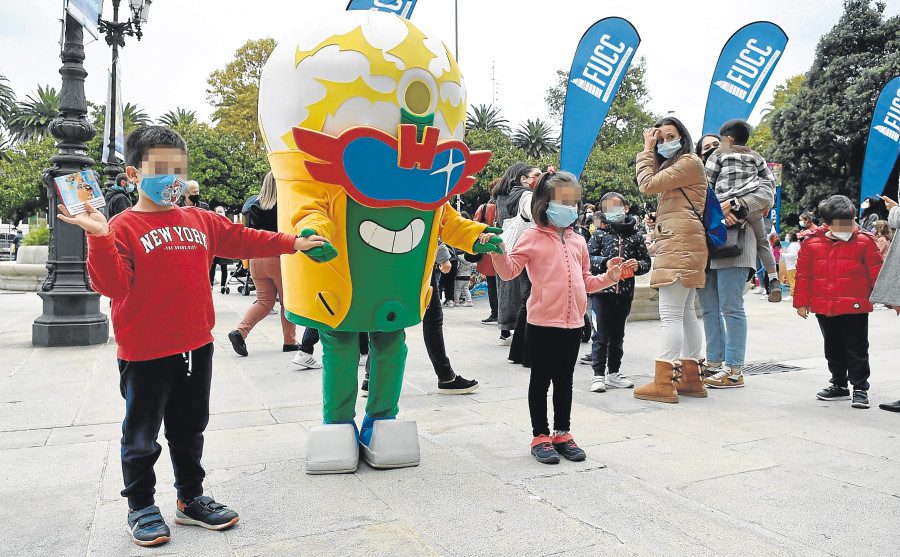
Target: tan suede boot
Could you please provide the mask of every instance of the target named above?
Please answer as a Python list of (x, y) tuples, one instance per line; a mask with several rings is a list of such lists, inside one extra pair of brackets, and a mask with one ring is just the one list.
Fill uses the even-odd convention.
[(677, 384), (677, 392), (679, 396), (701, 397), (707, 397), (708, 394), (700, 375), (700, 368), (701, 362), (694, 359), (681, 359), (681, 377)]
[(670, 403), (678, 403), (678, 392), (675, 386), (675, 382), (680, 375), (678, 362), (657, 359), (655, 362), (655, 381), (634, 389), (634, 396), (638, 399)]

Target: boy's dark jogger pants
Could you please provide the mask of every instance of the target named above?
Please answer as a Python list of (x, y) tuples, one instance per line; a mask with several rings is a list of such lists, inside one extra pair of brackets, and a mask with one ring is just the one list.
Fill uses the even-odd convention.
[(823, 315), (816, 315), (824, 340), (824, 350), (829, 369), (832, 375), (831, 383), (837, 386), (847, 388), (848, 380), (855, 390), (869, 390), (868, 379), (870, 375), (870, 369), (868, 351), (868, 313), (862, 314), (845, 314), (828, 317)]
[(203, 433), (208, 423), (213, 344), (209, 343), (186, 354), (176, 354), (153, 360), (132, 362), (119, 359), (120, 389), (126, 403), (126, 414), (123, 426), (121, 457), (125, 489), (120, 493), (128, 499), (130, 509), (135, 510), (153, 505), (156, 479), (153, 467), (162, 451), (157, 439), (161, 424), (165, 423), (165, 432), (176, 481), (175, 486), (180, 500), (187, 501), (203, 493), (202, 483), (205, 476), (201, 463), (204, 439)]
[(530, 344), (531, 362), (531, 371), (528, 395), (529, 408), (534, 437), (551, 434), (548, 424), (547, 394), (552, 382), (553, 392), (554, 429), (560, 431), (569, 431), (573, 391), (573, 376), (578, 354), (582, 332), (581, 328), (568, 329), (551, 327), (544, 327), (528, 324), (527, 333)]

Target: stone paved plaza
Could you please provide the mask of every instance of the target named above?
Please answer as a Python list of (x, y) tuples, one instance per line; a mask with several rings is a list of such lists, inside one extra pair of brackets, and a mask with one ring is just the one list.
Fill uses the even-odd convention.
[[(748, 363), (775, 361), (802, 367), (799, 371), (750, 376), (744, 389), (713, 391), (707, 399), (683, 399), (675, 405), (637, 401), (629, 390), (589, 393), (589, 367), (577, 366), (572, 433), (588, 454), (586, 462), (542, 466), (529, 455), (530, 429), (526, 401), (528, 370), (507, 363), (495, 329), (479, 323), (488, 314), (486, 299), (476, 300), (476, 307), (446, 310), (445, 331), (450, 357), (457, 372), (482, 384), (471, 396), (440, 396), (418, 326), (408, 332), (409, 355), (400, 415), (418, 421), (423, 462), (416, 468), (380, 472), (363, 465), (352, 475), (308, 476), (303, 468), (308, 429), (321, 421), (321, 371), (299, 371), (281, 350), (280, 325), (274, 314), (259, 324), (248, 339), (249, 357), (237, 357), (226, 338), (252, 299), (233, 292), (229, 295), (214, 294), (217, 316), (212, 412), (204, 457), (207, 493), (238, 511), (242, 521), (226, 533), (174, 525), (175, 496), (171, 465), (164, 453), (157, 465), (158, 502), (172, 530), (172, 542), (156, 548), (137, 548), (126, 533), (119, 440), (124, 403), (119, 394), (114, 341), (102, 346), (48, 349), (31, 347), (31, 323), (42, 311), (37, 295), (0, 292), (0, 515), (2, 556), (265, 555), (467, 556), (534, 555), (898, 555), (900, 508), (900, 416), (877, 409), (877, 403), (900, 398), (900, 351), (896, 339), (900, 321), (893, 312), (879, 311), (871, 316), (872, 410), (851, 409), (849, 402), (825, 403), (814, 398), (828, 377), (816, 320), (801, 321), (787, 302), (775, 306), (747, 294), (749, 321)], [(658, 345), (658, 322), (637, 322), (627, 326), (625, 372), (646, 382)]]

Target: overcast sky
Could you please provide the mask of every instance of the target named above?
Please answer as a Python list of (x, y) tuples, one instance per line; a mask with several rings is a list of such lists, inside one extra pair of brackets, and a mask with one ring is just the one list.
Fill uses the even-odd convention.
[[(710, 79), (721, 48), (732, 33), (744, 24), (765, 19), (780, 25), (790, 38), (783, 59), (778, 63), (751, 121), (758, 120), (759, 111), (772, 97), (774, 86), (810, 68), (817, 39), (837, 22), (842, 12), (842, 0), (718, 0), (641, 1), (571, 0), (459, 0), (459, 62), (468, 86), (468, 104), (496, 103), (514, 127), (532, 117), (546, 118), (545, 90), (555, 82), (556, 69), (569, 69), (577, 43), (585, 30), (596, 21), (609, 15), (627, 18), (643, 38), (636, 55), (646, 57), (651, 111), (661, 115), (673, 110), (695, 134), (699, 133)], [(195, 111), (206, 121), (212, 110), (206, 99), (207, 75), (231, 61), (235, 50), (249, 39), (288, 37), (295, 21), (321, 17), (344, 9), (348, 0), (154, 0), (141, 43), (130, 37), (121, 53), (123, 100), (138, 104), (154, 118), (177, 106)], [(60, 88), (59, 34), (63, 0), (0, 0), (0, 75), (6, 75), (21, 100), (41, 83)], [(454, 51), (454, 2), (450, 0), (419, 0), (411, 21), (440, 38)], [(97, 103), (105, 103), (110, 50), (103, 40), (86, 45), (87, 99)], [(888, 17), (900, 13), (900, 0), (886, 0)], [(104, 0), (104, 18), (111, 17), (112, 1)]]

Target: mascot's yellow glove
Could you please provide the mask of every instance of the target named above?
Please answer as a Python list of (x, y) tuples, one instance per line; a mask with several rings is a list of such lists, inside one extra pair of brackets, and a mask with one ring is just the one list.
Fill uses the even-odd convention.
[[(503, 240), (498, 236), (493, 236), (486, 243), (482, 244), (476, 241), (473, 247), (473, 254), (484, 254), (493, 252), (503, 254), (503, 250), (501, 246)], [(504, 231), (500, 228), (488, 227), (484, 229), (483, 233), (500, 234)]]
[[(330, 261), (338, 256), (338, 252), (331, 243), (327, 242), (322, 245), (302, 252), (303, 253), (315, 261), (322, 263)], [(315, 230), (306, 228), (301, 231), (301, 237), (305, 238), (317, 234)]]

